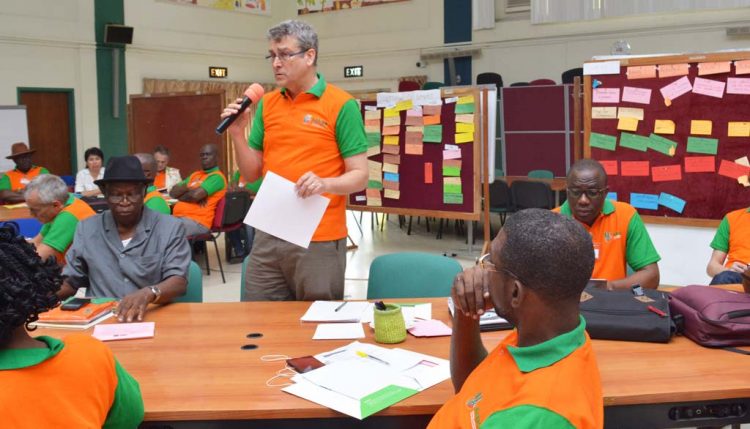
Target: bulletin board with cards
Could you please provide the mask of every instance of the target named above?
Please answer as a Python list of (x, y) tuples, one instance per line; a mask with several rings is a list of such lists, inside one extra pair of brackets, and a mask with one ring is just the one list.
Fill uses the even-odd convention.
[(599, 160), (607, 172), (611, 198), (632, 204), (647, 221), (702, 226), (715, 225), (727, 212), (750, 205), (750, 160), (750, 51), (632, 58), (591, 62), (584, 65), (584, 127), (585, 135), (584, 156)]
[(480, 174), (488, 175), (486, 171), (482, 174), (481, 155), (487, 149), (486, 134), (487, 109), (483, 108), (482, 98), (486, 89), (468, 86), (444, 88), (434, 90), (391, 93), (363, 94), (360, 99), (368, 143), (368, 166), (369, 178), (366, 190), (349, 196), (348, 209), (407, 215), (472, 220), (479, 220), (481, 216), (481, 199)]

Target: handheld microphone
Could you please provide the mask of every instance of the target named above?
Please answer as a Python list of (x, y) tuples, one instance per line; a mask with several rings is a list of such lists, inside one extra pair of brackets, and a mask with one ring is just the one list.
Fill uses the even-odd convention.
[(257, 103), (262, 97), (264, 93), (262, 86), (256, 83), (254, 83), (248, 87), (244, 93), (244, 96), (240, 104), (238, 112), (227, 117), (222, 120), (215, 130), (217, 134), (221, 134), (225, 132), (228, 127), (253, 103)]

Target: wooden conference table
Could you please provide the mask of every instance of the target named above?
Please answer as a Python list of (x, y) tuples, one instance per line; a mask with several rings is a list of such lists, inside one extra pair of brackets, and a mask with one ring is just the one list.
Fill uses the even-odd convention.
[[(277, 387), (267, 387), (266, 382), (285, 366), (283, 361), (263, 362), (260, 357), (268, 355), (284, 355), (296, 357), (324, 352), (349, 343), (350, 340), (312, 341), (316, 324), (298, 321), (310, 304), (306, 302), (251, 302), (234, 303), (173, 304), (150, 309), (145, 320), (157, 322), (155, 338), (108, 343), (119, 361), (139, 381), (145, 404), (145, 421), (142, 427), (261, 427), (265, 428), (296, 427), (368, 427), (409, 428), (424, 427), (431, 417), (454, 392), (449, 380), (405, 400), (361, 422), (316, 404), (283, 392)], [(750, 359), (745, 355), (700, 347), (684, 337), (675, 337), (670, 344), (595, 341), (594, 345), (602, 378), (606, 426), (621, 428), (681, 427), (710, 425), (703, 422), (676, 422), (669, 419), (670, 409), (676, 406), (715, 404), (743, 404), (745, 412), (743, 419), (710, 422), (713, 427), (738, 421), (750, 422)], [(397, 346), (448, 359), (450, 337), (417, 338), (410, 336)], [(411, 302), (432, 302), (433, 317), (451, 324), (445, 298), (401, 300)], [(508, 331), (483, 333), (483, 342), (490, 349), (506, 336)], [(68, 331), (41, 329), (35, 333), (63, 337)], [(367, 338), (361, 341), (374, 342), (371, 329), (365, 327)], [(245, 344), (256, 344), (258, 349), (242, 350)], [(263, 334), (261, 338), (246, 338), (253, 333)]]
[(10, 208), (6, 206), (0, 206), (0, 222), (10, 221), (16, 219), (24, 219), (33, 218), (27, 206)]

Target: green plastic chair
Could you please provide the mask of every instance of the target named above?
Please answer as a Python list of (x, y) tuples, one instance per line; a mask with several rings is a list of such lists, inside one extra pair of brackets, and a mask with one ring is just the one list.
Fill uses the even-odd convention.
[(187, 291), (184, 295), (173, 300), (173, 302), (198, 303), (203, 303), (203, 289), (202, 278), (203, 274), (201, 269), (195, 261), (190, 261), (188, 276)]
[(250, 255), (247, 255), (244, 259), (242, 263), (241, 274), (241, 278), (239, 294), (240, 301), (244, 300), (243, 299), (244, 288), (245, 282), (245, 274), (249, 259)]
[(552, 179), (554, 178), (554, 174), (552, 171), (548, 170), (533, 170), (528, 173), (527, 177), (529, 178), (544, 179)]
[(441, 82), (430, 82), (428, 81), (423, 84), (421, 89), (424, 90), (428, 90), (441, 88), (441, 87), (445, 86), (445, 84)]
[(455, 276), (462, 271), (462, 267), (456, 260), (447, 257), (424, 253), (409, 252), (384, 255), (375, 258), (370, 266), (368, 284), (367, 299), (397, 298), (442, 297), (449, 296)]

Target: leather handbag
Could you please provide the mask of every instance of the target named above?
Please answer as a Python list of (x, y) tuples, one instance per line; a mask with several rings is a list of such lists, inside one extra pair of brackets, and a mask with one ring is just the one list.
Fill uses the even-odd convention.
[(636, 295), (632, 290), (608, 290), (589, 285), (581, 295), (580, 311), (586, 322), (586, 329), (592, 339), (597, 339), (647, 342), (668, 343), (675, 332), (675, 325), (670, 315), (669, 301), (666, 293), (650, 289), (638, 290), (642, 295)]

